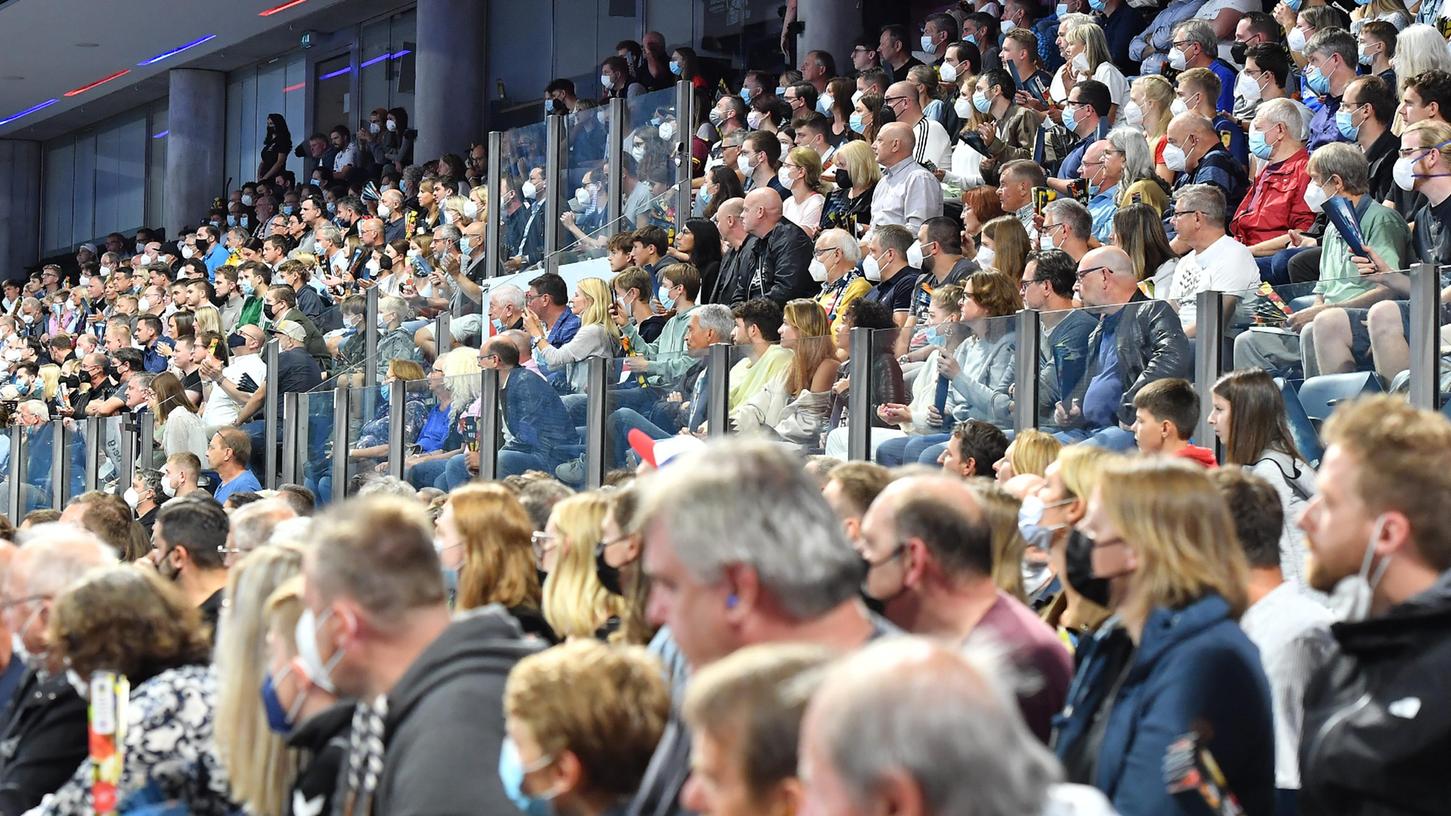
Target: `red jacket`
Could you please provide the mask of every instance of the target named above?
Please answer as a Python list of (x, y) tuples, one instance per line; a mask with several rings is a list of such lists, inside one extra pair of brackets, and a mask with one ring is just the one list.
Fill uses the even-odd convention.
[(1197, 463), (1207, 468), (1217, 467), (1217, 461), (1213, 449), (1190, 444), (1177, 451), (1174, 455)]
[(1309, 154), (1303, 149), (1284, 161), (1266, 166), (1252, 181), (1249, 189), (1230, 222), (1230, 234), (1238, 241), (1249, 246), (1286, 234), (1289, 229), (1306, 230), (1314, 223), (1314, 215), (1304, 200), (1304, 193), (1309, 179), (1307, 169)]

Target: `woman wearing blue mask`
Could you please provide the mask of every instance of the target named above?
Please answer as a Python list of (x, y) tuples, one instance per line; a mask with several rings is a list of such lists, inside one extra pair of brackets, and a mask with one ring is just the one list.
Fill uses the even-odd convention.
[(285, 744), (300, 758), (285, 790), (286, 801), (294, 807), (280, 811), (301, 814), (304, 806), (309, 813), (330, 814), (331, 802), (342, 766), (347, 757), (354, 704), (350, 701), (340, 702), (315, 651), (315, 636), (305, 644), (298, 641), (299, 622), (304, 612), (302, 579), (298, 576), (283, 583), (268, 597), (263, 611), (266, 640), (267, 667), (270, 692), (263, 691), (263, 704), (269, 726), (276, 726), (285, 733)]
[(499, 776), (506, 794), (523, 813), (535, 816), (566, 813), (581, 816), (599, 816), (620, 811), (637, 789), (669, 717), (669, 693), (658, 662), (641, 647), (611, 647), (587, 640), (572, 642), (520, 660), (510, 673), (504, 695), (506, 737), (500, 751)]

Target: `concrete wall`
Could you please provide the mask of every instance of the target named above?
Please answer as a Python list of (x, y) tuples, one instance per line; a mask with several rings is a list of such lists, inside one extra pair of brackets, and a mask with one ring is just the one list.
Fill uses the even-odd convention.
[(24, 267), (36, 261), (39, 248), (39, 222), (41, 195), (41, 151), (39, 142), (20, 140), (0, 140), (0, 278), (20, 277)]
[(169, 132), (166, 159), (165, 229), (170, 236), (178, 235), (183, 225), (196, 225), (207, 213), (214, 198), (220, 193), (225, 176), (226, 75), (220, 72), (178, 68), (169, 73)]

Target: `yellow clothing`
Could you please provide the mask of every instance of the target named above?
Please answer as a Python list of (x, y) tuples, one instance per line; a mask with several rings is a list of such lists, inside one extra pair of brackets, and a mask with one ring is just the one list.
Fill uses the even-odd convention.
[(1169, 209), (1170, 203), (1169, 196), (1162, 185), (1155, 179), (1143, 179), (1121, 190), (1117, 203), (1120, 208), (1136, 201), (1150, 205), (1162, 216)]
[(738, 362), (730, 371), (729, 409), (733, 411), (744, 402), (769, 385), (774, 379), (787, 377), (795, 353), (779, 345), (772, 345), (759, 359), (753, 360), (748, 357)]
[(844, 287), (827, 285), (820, 294), (815, 297), (815, 301), (825, 310), (829, 319), (833, 337), (839, 328), (844, 315), (851, 304), (867, 294), (874, 286), (861, 275), (849, 275), (849, 280)]

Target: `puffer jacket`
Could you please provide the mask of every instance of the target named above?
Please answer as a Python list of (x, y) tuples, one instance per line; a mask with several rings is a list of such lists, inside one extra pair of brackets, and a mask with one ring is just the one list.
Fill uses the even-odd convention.
[(1446, 759), (1451, 756), (1451, 718), (1447, 680), (1451, 675), (1451, 572), (1446, 573), (1428, 590), (1369, 620), (1332, 625), (1335, 648), (1307, 687), (1300, 756), (1302, 813), (1334, 813), (1343, 816), (1368, 816), (1384, 814), (1444, 814), (1451, 805), (1451, 775), (1446, 774)]
[[(1116, 337), (1118, 365), (1122, 390), (1119, 418), (1125, 425), (1131, 425), (1135, 419), (1134, 396), (1146, 385), (1161, 378), (1193, 378), (1193, 360), (1190, 346), (1177, 313), (1166, 301), (1150, 300), (1137, 290), (1121, 311)], [(1087, 347), (1089, 356), (1087, 370), (1072, 394), (1073, 398), (1082, 399), (1089, 385), (1098, 374), (1097, 348), (1103, 332), (1103, 319), (1089, 334)]]

